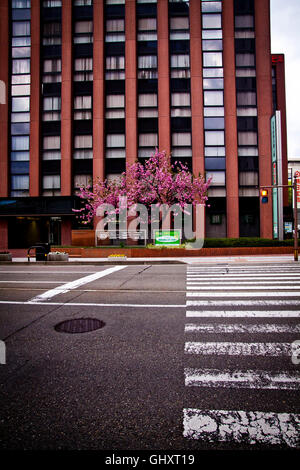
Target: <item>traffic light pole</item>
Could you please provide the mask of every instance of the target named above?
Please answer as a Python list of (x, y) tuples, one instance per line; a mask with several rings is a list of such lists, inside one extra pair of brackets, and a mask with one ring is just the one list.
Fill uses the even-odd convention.
[[(297, 202), (297, 179), (295, 175), (294, 177), (294, 181), (292, 186), (293, 190), (294, 204), (294, 261), (298, 261), (298, 223)], [(277, 188), (291, 188), (291, 186), (289, 185), (273, 185), (271, 186), (260, 186), (260, 189)]]

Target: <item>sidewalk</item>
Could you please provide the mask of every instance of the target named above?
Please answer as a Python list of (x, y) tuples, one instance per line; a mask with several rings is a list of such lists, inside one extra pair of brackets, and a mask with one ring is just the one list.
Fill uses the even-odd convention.
[[(257, 263), (284, 263), (291, 262), (296, 263), (292, 254), (287, 255), (255, 255), (235, 256), (195, 257), (191, 258), (191, 257), (147, 258), (128, 258), (125, 260), (119, 260), (116, 258), (82, 258), (70, 257), (68, 262), (37, 262), (40, 264), (47, 264), (48, 266), (55, 265), (81, 264), (91, 264), (95, 265), (112, 264), (123, 264), (127, 265), (146, 264), (206, 264), (204, 265), (212, 264)], [(27, 257), (13, 257), (13, 263), (25, 263), (28, 265), (31, 263), (36, 263), (35, 258), (31, 258), (30, 263), (28, 262)]]

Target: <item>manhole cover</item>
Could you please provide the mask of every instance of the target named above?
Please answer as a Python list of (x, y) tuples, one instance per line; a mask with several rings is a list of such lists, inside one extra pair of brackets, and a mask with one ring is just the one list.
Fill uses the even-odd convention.
[(103, 321), (93, 318), (81, 318), (79, 319), (74, 319), (68, 320), (61, 322), (55, 326), (55, 330), (59, 332), (70, 333), (83, 333), (93, 331), (101, 328), (105, 326), (105, 324)]

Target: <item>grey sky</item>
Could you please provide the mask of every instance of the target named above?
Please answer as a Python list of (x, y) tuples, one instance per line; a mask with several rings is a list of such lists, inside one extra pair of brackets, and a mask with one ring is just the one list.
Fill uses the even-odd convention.
[(300, 99), (300, 88), (299, 84), (300, 78), (300, 0), (271, 0), (271, 49), (272, 53), (283, 53), (285, 57), (286, 98), (287, 108), (288, 154), (289, 158), (296, 157), (300, 157), (300, 121), (299, 117)]

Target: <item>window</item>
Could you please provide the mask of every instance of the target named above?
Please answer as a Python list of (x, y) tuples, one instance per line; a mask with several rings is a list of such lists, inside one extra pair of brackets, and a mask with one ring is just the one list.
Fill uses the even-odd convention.
[(180, 17), (175, 16), (177, 17), (171, 17), (170, 20), (170, 40), (188, 40), (190, 39), (189, 28), (189, 20), (188, 16)]
[(106, 80), (124, 80), (125, 78), (125, 57), (123, 56), (109, 56), (107, 57), (106, 58), (106, 75), (105, 73)]
[(11, 178), (11, 189), (16, 191), (25, 190), (29, 190), (29, 175), (12, 175)]
[(139, 41), (156, 41), (157, 39), (157, 23), (156, 18), (141, 18), (139, 19), (138, 20), (138, 36), (137, 36)]
[(76, 6), (92, 6), (93, 2), (93, 0), (73, 0), (73, 5)]
[(250, 29), (254, 28), (254, 17), (251, 15), (239, 15), (235, 16), (235, 28), (241, 28)]
[(110, 20), (106, 20), (106, 32), (105, 41), (108, 42), (121, 42), (125, 41), (125, 20), (123, 19), (108, 19)]
[(77, 120), (88, 120), (92, 119), (92, 98), (91, 96), (87, 96), (83, 95), (85, 96), (75, 96), (74, 99), (74, 119)]
[(16, 60), (13, 60), (12, 63), (12, 73), (15, 74), (29, 74), (30, 72), (30, 59), (20, 59)]
[(204, 78), (203, 81), (203, 88), (206, 89), (223, 89), (224, 87), (224, 80), (222, 79)]
[(61, 43), (61, 22), (51, 22), (49, 23), (44, 23), (43, 26), (43, 45), (60, 45)]
[(222, 215), (220, 214), (210, 214), (210, 223), (213, 224), (221, 224), (222, 222)]
[(249, 146), (254, 145), (252, 146), (257, 146), (257, 133), (255, 132), (238, 132), (238, 145), (243, 146)]
[(43, 63), (43, 75), (42, 79), (43, 83), (56, 83), (61, 82), (61, 59), (45, 59)]
[(222, 53), (220, 52), (204, 52), (203, 55), (203, 67), (222, 67)]
[(55, 121), (60, 120), (61, 116), (60, 112), (61, 108), (61, 98), (58, 96), (54, 97), (44, 97), (43, 102), (43, 121), (50, 121), (54, 120)]
[(117, 94), (113, 95), (107, 95), (106, 98), (106, 115), (105, 113), (106, 118), (111, 119), (120, 119), (125, 118), (125, 95)]
[(191, 146), (191, 133), (185, 132), (187, 133), (182, 133), (178, 132), (180, 133), (172, 133), (172, 146)]
[(239, 185), (242, 186), (257, 186), (258, 184), (258, 172), (250, 171), (246, 172), (239, 172)]
[(138, 97), (138, 117), (141, 118), (147, 118), (158, 117), (158, 98), (156, 93), (148, 93), (146, 94), (139, 94)]
[(12, 34), (14, 37), (19, 36), (30, 36), (30, 21), (20, 21), (16, 22), (13, 22), (12, 27)]
[(93, 41), (93, 22), (91, 21), (76, 21), (74, 27), (74, 34), (73, 38), (74, 44), (85, 43), (92, 43)]
[(172, 93), (171, 96), (171, 117), (187, 117), (191, 116), (191, 106), (190, 93)]
[(76, 159), (92, 159), (93, 157), (93, 144), (92, 135), (78, 135), (74, 137), (74, 151), (73, 158)]
[(204, 120), (204, 129), (224, 129), (225, 127), (225, 125), (224, 118), (220, 117), (205, 117)]
[(190, 76), (190, 59), (189, 54), (173, 54), (175, 55), (171, 55), (171, 78), (189, 78)]
[(107, 134), (106, 139), (106, 158), (125, 158), (125, 134)]
[(237, 106), (256, 106), (256, 92), (237, 92)]
[(93, 58), (91, 57), (85, 57), (81, 58), (76, 58), (74, 64), (74, 81), (92, 81), (93, 79)]
[(61, 183), (60, 175), (44, 175), (43, 178), (42, 182), (43, 188), (43, 196), (53, 196), (60, 195), (60, 191)]
[(29, 150), (29, 136), (12, 136), (11, 141), (11, 147), (13, 151), (25, 150)]
[(12, 0), (12, 7), (13, 9), (24, 8), (30, 8), (31, 4), (31, 0)]
[(212, 177), (211, 186), (225, 186), (225, 171), (214, 171), (210, 172), (206, 172), (206, 180), (207, 180)]
[(218, 40), (212, 39), (208, 40), (208, 39), (202, 41), (202, 49), (205, 51), (216, 51), (221, 50), (223, 49), (223, 45), (222, 40)]
[(138, 78), (143, 79), (150, 79), (157, 78), (157, 56), (155, 55), (141, 55), (143, 56), (138, 56)]
[(220, 29), (222, 28), (221, 19), (221, 15), (219, 14), (203, 14), (202, 17), (202, 23), (203, 29)]
[(224, 146), (225, 144), (224, 131), (219, 131), (215, 130), (217, 131), (205, 131), (205, 145), (208, 146)]
[(223, 91), (204, 91), (204, 106), (223, 106)]
[(236, 54), (236, 66), (239, 67), (246, 67), (255, 66), (255, 54), (249, 53), (246, 53), (242, 54)]
[(43, 3), (43, 7), (45, 8), (49, 7), (47, 8), (56, 7), (61, 7), (62, 5), (62, 0), (44, 0)]
[(57, 136), (45, 136), (43, 139), (43, 160), (60, 160), (61, 158), (61, 140), (59, 135)]
[(27, 97), (13, 97), (12, 100), (12, 111), (15, 112), (24, 112), (29, 111), (30, 107), (30, 98), (29, 96)]

